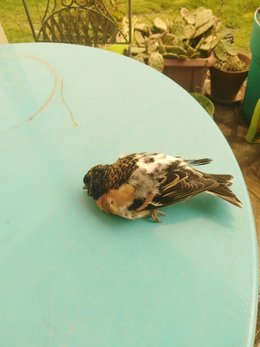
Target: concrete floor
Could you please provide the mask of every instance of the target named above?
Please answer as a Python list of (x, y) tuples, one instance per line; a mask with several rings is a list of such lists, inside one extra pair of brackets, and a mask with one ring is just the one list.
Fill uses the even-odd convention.
[(216, 111), (215, 109), (214, 119), (229, 143), (237, 159), (247, 185), (253, 209), (256, 224), (259, 254), (260, 256), (260, 144), (249, 144), (244, 140), (248, 129), (248, 126), (243, 119), (241, 105), (225, 106), (215, 104)]
[[(214, 119), (229, 143), (236, 157), (239, 164), (248, 188), (249, 194), (251, 201), (256, 224), (258, 245), (259, 263), (260, 265), (260, 144), (249, 144), (244, 140), (248, 129), (248, 126), (243, 119), (241, 105), (224, 106), (215, 104), (215, 110)], [(255, 347), (260, 347), (260, 300), (258, 303), (258, 311), (256, 331)], [(260, 282), (260, 267), (258, 264), (259, 274), (259, 284)]]

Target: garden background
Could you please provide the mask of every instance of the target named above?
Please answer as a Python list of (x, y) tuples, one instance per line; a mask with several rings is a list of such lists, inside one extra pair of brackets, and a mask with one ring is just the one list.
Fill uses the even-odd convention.
[[(211, 9), (216, 16), (222, 20), (224, 26), (233, 33), (238, 50), (245, 53), (249, 52), (249, 46), (253, 20), (254, 12), (260, 5), (259, 0), (221, 0), (211, 0), (207, 1), (199, 0), (195, 1), (189, 0), (132, 0), (132, 14), (138, 16), (143, 17), (147, 20), (157, 17), (166, 18), (173, 18), (177, 16), (181, 8), (184, 7), (191, 9), (202, 6)], [(33, 41), (33, 39), (21, 0), (0, 0), (0, 22), (3, 27), (9, 42), (28, 42)], [(114, 8), (116, 12), (117, 17), (126, 13), (126, 0), (105, 0), (110, 8)], [(28, 6), (32, 9), (32, 13), (35, 18), (39, 18), (39, 15), (46, 4), (46, 0), (27, 0)]]

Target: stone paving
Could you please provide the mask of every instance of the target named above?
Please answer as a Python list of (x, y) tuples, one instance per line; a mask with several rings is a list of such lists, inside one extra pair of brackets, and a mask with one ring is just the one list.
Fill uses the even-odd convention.
[[(239, 164), (245, 180), (249, 193), (253, 209), (256, 224), (258, 243), (260, 246), (260, 144), (248, 144), (245, 139), (248, 127), (242, 116), (242, 110), (241, 105), (225, 106), (215, 104), (216, 111), (215, 109), (214, 119), (229, 143)], [(260, 247), (259, 249), (259, 255), (260, 253)]]
[[(259, 259), (260, 257), (260, 144), (249, 144), (244, 140), (248, 129), (248, 126), (243, 119), (241, 105), (224, 106), (215, 104), (215, 108), (214, 119), (229, 143), (239, 164), (245, 180), (248, 190), (254, 214), (257, 232), (258, 248)], [(258, 304), (258, 310), (256, 330), (256, 334), (255, 347), (260, 347), (260, 301)], [(260, 273), (260, 268), (258, 264), (259, 275)]]

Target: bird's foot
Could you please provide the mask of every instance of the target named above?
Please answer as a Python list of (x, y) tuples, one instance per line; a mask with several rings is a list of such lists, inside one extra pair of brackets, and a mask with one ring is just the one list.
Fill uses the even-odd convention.
[(154, 222), (155, 222), (159, 223), (160, 221), (159, 217), (157, 216), (159, 215), (164, 216), (165, 214), (165, 213), (157, 209), (155, 209), (151, 211), (150, 214), (150, 215)]

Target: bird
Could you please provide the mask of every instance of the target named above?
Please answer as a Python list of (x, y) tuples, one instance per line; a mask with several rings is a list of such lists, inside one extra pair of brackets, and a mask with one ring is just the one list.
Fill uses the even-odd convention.
[(228, 174), (212, 174), (203, 172), (194, 167), (208, 164), (213, 160), (208, 158), (186, 160), (181, 157), (158, 153), (152, 153), (142, 152), (121, 156), (114, 164), (97, 165), (91, 168), (83, 178), (84, 188), (88, 195), (94, 199), (98, 208), (107, 213), (116, 215), (128, 219), (135, 219), (150, 216), (154, 222), (160, 222), (159, 216), (166, 214), (160, 208), (166, 207), (183, 201), (203, 192), (214, 195), (238, 207), (242, 207), (242, 203), (231, 190), (233, 176)]

